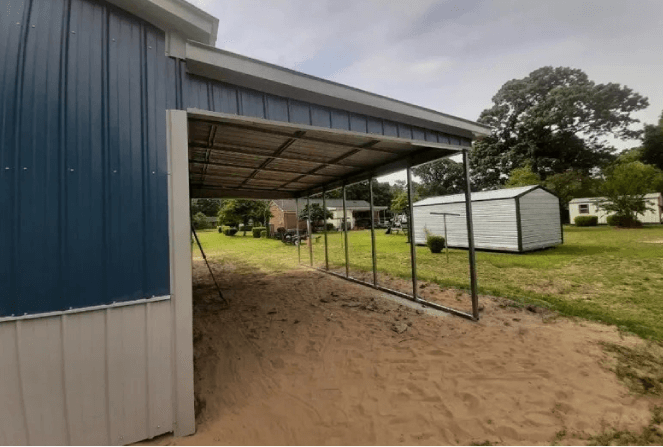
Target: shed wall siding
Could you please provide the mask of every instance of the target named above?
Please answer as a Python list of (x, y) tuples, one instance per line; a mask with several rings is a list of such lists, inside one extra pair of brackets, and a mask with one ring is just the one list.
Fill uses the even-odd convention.
[[(500, 200), (472, 202), (472, 214), (474, 226), (475, 248), (486, 249), (512, 251), (518, 251), (518, 235), (516, 221), (515, 199), (504, 199)], [(416, 244), (425, 244), (426, 240), (425, 229), (436, 235), (444, 236), (444, 221), (442, 216), (431, 215), (430, 212), (446, 212), (459, 214), (459, 216), (447, 216), (447, 223), (448, 245), (451, 247), (468, 248), (465, 203), (451, 203), (447, 204), (414, 207), (414, 218), (415, 240)]]
[(164, 300), (115, 308), (0, 323), (0, 445), (26, 444), (47, 445), (67, 444), (82, 445), (123, 445), (159, 435), (173, 430), (171, 338), (172, 331), (171, 300)]
[(169, 294), (167, 186), (165, 119), (166, 99), (164, 34), (160, 30), (103, 2), (91, 0), (8, 0), (0, 17), (0, 151), (0, 247), (0, 283), (0, 317), (56, 311)]
[(523, 251), (527, 251), (562, 244), (562, 234), (561, 219), (559, 205), (559, 199), (555, 196), (542, 189), (536, 189), (519, 198), (520, 202), (520, 207)]

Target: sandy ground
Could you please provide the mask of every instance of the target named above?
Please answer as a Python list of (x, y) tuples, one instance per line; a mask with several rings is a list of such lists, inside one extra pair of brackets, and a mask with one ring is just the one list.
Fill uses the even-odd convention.
[[(229, 444), (234, 445), (289, 444), (325, 445), (370, 444), (388, 445), (497, 443), (502, 444), (551, 444), (562, 429), (568, 434), (562, 443), (583, 444), (582, 437), (598, 433), (604, 425), (635, 430), (648, 423), (652, 401), (631, 395), (606, 366), (609, 359), (599, 345), (600, 340), (634, 345), (638, 339), (622, 339), (614, 328), (591, 323), (577, 323), (532, 309), (519, 309), (498, 298), (482, 297), (482, 320), (478, 323), (451, 316), (439, 316), (398, 304), (383, 293), (314, 271), (304, 269), (275, 276), (220, 264), (214, 268), (232, 308), (222, 311), (204, 263), (195, 261), (194, 333), (197, 434), (188, 438), (159, 437), (150, 443), (164, 445)], [(427, 298), (453, 306), (466, 296), (423, 283)]]

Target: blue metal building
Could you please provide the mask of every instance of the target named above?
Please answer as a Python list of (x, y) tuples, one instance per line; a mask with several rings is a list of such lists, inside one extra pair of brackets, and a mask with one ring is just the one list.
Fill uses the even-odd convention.
[(188, 210), (188, 197), (296, 198), (467, 150), (474, 137), (488, 133), (481, 125), (215, 49), (218, 20), (181, 0), (6, 0), (0, 15), (0, 234), (0, 394), (0, 444), (126, 444), (172, 431), (181, 436), (194, 432), (191, 343), (191, 285)]

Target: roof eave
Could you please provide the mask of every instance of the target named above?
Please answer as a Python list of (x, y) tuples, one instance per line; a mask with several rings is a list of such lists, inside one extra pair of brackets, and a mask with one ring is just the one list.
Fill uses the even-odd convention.
[(202, 44), (198, 42), (189, 41), (186, 45), (187, 68), (190, 73), (240, 86), (333, 108), (337, 108), (421, 127), (440, 131), (472, 139), (490, 134), (490, 127), (481, 124), (396, 100), (337, 83), (298, 72)]

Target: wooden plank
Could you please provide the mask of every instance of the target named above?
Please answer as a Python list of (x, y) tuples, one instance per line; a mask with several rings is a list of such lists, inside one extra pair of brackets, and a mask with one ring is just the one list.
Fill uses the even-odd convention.
[(17, 337), (17, 322), (6, 322), (0, 324), (0, 403), (0, 445), (24, 445), (29, 443), (25, 420), (25, 410), (23, 404), (20, 370), (18, 366)]
[(111, 444), (122, 445), (148, 438), (147, 382), (146, 304), (109, 309), (107, 314), (108, 384), (109, 389), (110, 427)]
[(170, 300), (147, 304), (147, 336), (148, 352), (149, 418), (150, 424), (148, 428), (149, 436), (153, 437), (172, 430), (173, 414), (172, 391), (172, 364), (171, 360), (172, 348), (171, 337), (172, 331), (171, 322), (172, 324), (171, 304)]
[(64, 380), (63, 373), (63, 348), (61, 316), (16, 322), (17, 330), (19, 361), (19, 365), (21, 373), (22, 389), (30, 444), (39, 445), (65, 445), (70, 443), (65, 412), (65, 397), (63, 389)]
[(106, 331), (105, 310), (63, 316), (64, 366), (65, 387), (68, 420), (71, 436), (71, 445), (100, 445), (112, 443), (109, 437), (108, 417), (106, 367)]

